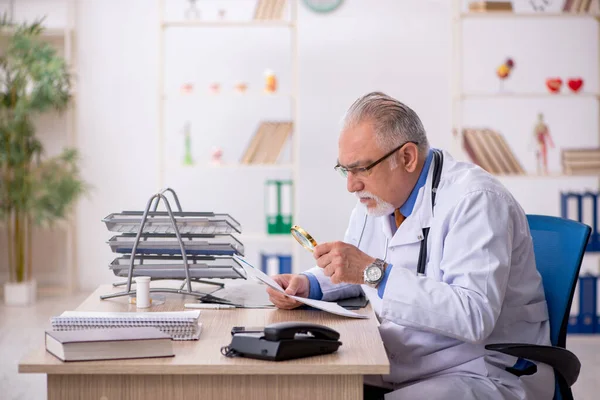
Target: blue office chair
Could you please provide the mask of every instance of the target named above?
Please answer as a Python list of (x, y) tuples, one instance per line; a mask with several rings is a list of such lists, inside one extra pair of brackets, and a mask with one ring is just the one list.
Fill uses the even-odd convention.
[(533, 244), (537, 267), (541, 275), (548, 307), (551, 333), (551, 346), (544, 346), (514, 343), (494, 344), (486, 345), (486, 349), (493, 350), (518, 357), (522, 360), (528, 360), (546, 363), (554, 368), (556, 379), (555, 400), (572, 400), (573, 396), (570, 388), (576, 381), (580, 371), (581, 365), (577, 357), (571, 352), (565, 349), (566, 345), (566, 332), (572, 300), (586, 246), (592, 229), (584, 224), (571, 220), (556, 217), (540, 215), (527, 215), (528, 222), (533, 240)]

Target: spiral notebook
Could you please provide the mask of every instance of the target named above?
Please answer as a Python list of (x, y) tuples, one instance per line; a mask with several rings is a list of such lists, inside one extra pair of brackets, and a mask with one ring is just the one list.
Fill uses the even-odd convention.
[(95, 312), (65, 311), (59, 316), (51, 317), (52, 330), (59, 331), (90, 329), (120, 328), (127, 327), (155, 327), (167, 334), (174, 340), (198, 340), (202, 329), (202, 324), (199, 322), (200, 310), (194, 310), (192, 311), (160, 312)]

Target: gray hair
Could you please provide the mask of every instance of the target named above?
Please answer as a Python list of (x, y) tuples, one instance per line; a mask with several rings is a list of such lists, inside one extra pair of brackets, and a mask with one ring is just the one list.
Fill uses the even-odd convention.
[[(406, 141), (417, 142), (420, 155), (425, 155), (429, 149), (429, 145), (425, 130), (419, 117), (411, 108), (397, 100), (381, 92), (372, 92), (361, 97), (354, 102), (347, 111), (343, 119), (343, 125), (344, 129), (354, 126), (364, 121), (371, 121), (374, 125), (377, 143), (381, 150), (387, 152)], [(391, 168), (396, 168), (396, 162), (393, 157), (389, 159)]]

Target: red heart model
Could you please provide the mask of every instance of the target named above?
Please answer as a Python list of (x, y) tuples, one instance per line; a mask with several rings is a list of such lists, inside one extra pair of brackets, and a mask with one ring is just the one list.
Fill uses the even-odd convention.
[(568, 79), (568, 85), (570, 89), (574, 92), (578, 92), (581, 88), (583, 85), (583, 79), (581, 78), (572, 78)]
[(551, 92), (555, 93), (559, 92), (562, 85), (562, 79), (560, 78), (549, 78), (546, 80), (546, 84), (548, 88)]

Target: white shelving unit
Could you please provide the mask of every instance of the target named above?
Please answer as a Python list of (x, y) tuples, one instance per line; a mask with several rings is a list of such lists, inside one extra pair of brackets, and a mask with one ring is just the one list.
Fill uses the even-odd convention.
[[(52, 295), (74, 293), (78, 286), (78, 270), (76, 266), (77, 253), (76, 214), (76, 207), (74, 207), (70, 219), (53, 224), (53, 230), (34, 227), (32, 277), (37, 280), (38, 293)], [(41, 36), (43, 40), (55, 46), (65, 59), (70, 68), (72, 76), (72, 102), (61, 116), (57, 116), (64, 125), (65, 129), (60, 140), (53, 136), (44, 134), (44, 129), (38, 129), (37, 133), (47, 149), (59, 142), (61, 148), (65, 146), (77, 148), (77, 78), (76, 29), (77, 0), (65, 0), (65, 27), (46, 27)], [(56, 232), (60, 235), (57, 240), (64, 241), (64, 249), (53, 248), (52, 244), (44, 243), (47, 234), (57, 239)], [(15, 2), (11, 2), (9, 6), (9, 17), (16, 22), (22, 22), (14, 17)], [(49, 279), (43, 273), (47, 273), (61, 280)], [(63, 255), (55, 255), (56, 251), (63, 252)], [(53, 270), (46, 271), (49, 264)]]
[[(247, 209), (253, 209), (265, 219), (265, 204), (256, 200), (264, 194), (264, 187), (250, 186), (243, 178), (251, 176), (254, 183), (262, 179), (262, 184), (269, 179), (281, 179), (286, 174), (293, 182), (293, 220), (297, 221), (298, 199), (295, 185), (298, 181), (297, 98), (297, 18), (298, 0), (286, 0), (286, 8), (284, 14), (288, 13), (289, 20), (203, 20), (204, 14), (198, 19), (174, 19), (168, 16), (165, 7), (170, 0), (158, 0), (159, 14), (159, 65), (158, 96), (160, 102), (158, 120), (159, 131), (157, 147), (158, 155), (157, 190), (170, 185), (167, 175), (184, 174), (191, 176), (199, 174), (221, 175), (228, 180), (224, 185), (232, 183), (229, 179), (240, 185), (238, 202), (248, 202)], [(172, 166), (167, 162), (165, 144), (168, 135), (173, 134), (167, 130), (167, 118), (166, 105), (169, 99), (195, 104), (194, 102), (210, 102), (214, 105), (228, 106), (232, 102), (240, 104), (265, 101), (289, 104), (290, 120), (293, 124), (292, 135), (286, 146), (291, 146), (290, 159), (273, 164), (243, 164), (231, 161), (216, 165), (207, 160), (196, 160), (195, 166), (185, 167)], [(264, 93), (261, 88), (249, 88), (243, 93), (233, 91), (229, 88), (216, 94), (210, 92), (208, 88), (194, 89), (192, 93), (183, 94), (179, 91), (166, 87), (167, 73), (165, 65), (168, 51), (166, 33), (174, 29), (196, 30), (200, 28), (208, 41), (214, 35), (227, 34), (234, 31), (243, 40), (243, 33), (259, 30), (272, 30), (274, 35), (285, 32), (290, 35), (289, 50), (291, 73), (290, 89), (278, 88), (276, 93)], [(282, 252), (282, 248), (288, 249), (284, 252), (292, 255), (292, 265), (297, 266), (299, 246), (295, 246), (291, 235), (272, 235), (267, 233), (265, 223), (263, 223), (263, 230), (242, 226), (243, 234), (237, 235), (245, 246), (247, 259), (258, 264), (259, 260), (248, 253), (260, 254), (261, 251), (270, 252)], [(240, 134), (240, 140), (246, 143), (252, 138), (254, 126), (248, 126), (246, 130)], [(210, 211), (230, 213), (226, 208), (216, 210), (202, 208), (193, 211)], [(190, 199), (180, 195), (182, 204)], [(203, 2), (198, 2), (196, 7), (201, 8)], [(248, 197), (243, 193), (248, 191), (252, 191)], [(258, 197), (254, 191), (261, 191)], [(238, 217), (235, 213), (231, 212), (234, 218)], [(232, 113), (232, 119), (237, 116)]]
[[(477, 20), (486, 21), (505, 20), (509, 21), (530, 19), (538, 21), (573, 20), (593, 20), (600, 23), (600, 14), (594, 13), (528, 12), (471, 12), (465, 11), (465, 0), (453, 0), (453, 61), (454, 75), (452, 91), (452, 124), (455, 136), (455, 154), (460, 154), (467, 160), (467, 156), (461, 146), (462, 142), (461, 132), (464, 126), (469, 125), (464, 123), (464, 111), (463, 102), (467, 100), (490, 101), (501, 99), (505, 101), (511, 101), (519, 99), (530, 101), (545, 101), (577, 99), (588, 99), (585, 101), (600, 101), (600, 93), (588, 92), (573, 93), (565, 92), (559, 93), (522, 91), (488, 92), (464, 92), (463, 87), (464, 79), (463, 72), (464, 68), (463, 61), (464, 51), (463, 38), (463, 24), (465, 20)], [(527, 173), (523, 175), (497, 175), (502, 179), (565, 179), (586, 177), (591, 178), (598, 178), (598, 175), (568, 175), (557, 171), (546, 174)], [(600, 44), (600, 28), (597, 40)], [(599, 62), (599, 75), (600, 73), (600, 60)]]
[[(592, 21), (596, 24), (598, 36), (584, 39), (596, 41), (596, 46), (600, 45), (600, 15), (587, 13), (533, 12), (465, 12), (466, 6), (464, 0), (453, 0), (453, 64), (452, 113), (453, 127), (455, 134), (454, 153), (468, 159), (462, 147), (462, 139), (460, 133), (464, 127), (469, 125), (469, 121), (465, 121), (465, 101), (489, 102), (489, 106), (503, 104), (539, 102), (548, 105), (559, 101), (566, 106), (571, 102), (584, 110), (586, 116), (596, 118), (600, 109), (600, 49), (596, 47), (599, 58), (597, 87), (578, 93), (563, 92), (554, 94), (547, 92), (531, 90), (498, 93), (465, 91), (464, 39), (463, 24), (467, 21), (479, 20), (481, 24), (493, 23), (500, 24), (526, 23), (530, 20), (539, 28), (541, 23), (556, 24), (576, 22), (580, 28), (579, 22)], [(560, 216), (560, 192), (564, 190), (583, 190), (588, 189), (597, 190), (600, 185), (599, 175), (567, 175), (558, 170), (547, 174), (538, 174), (529, 172), (523, 175), (499, 175), (498, 177), (523, 205), (526, 212), (530, 212)], [(600, 259), (596, 253), (586, 253), (582, 265), (581, 273), (589, 272), (597, 274), (599, 270)], [(577, 293), (573, 300), (572, 313), (580, 307)], [(600, 131), (595, 138), (595, 146), (600, 146)], [(565, 118), (570, 118), (569, 113), (565, 112)], [(504, 132), (509, 138), (512, 132)], [(496, 45), (491, 40), (489, 45)], [(560, 151), (558, 144), (555, 151)], [(594, 103), (592, 108), (588, 102)], [(541, 35), (536, 35), (536, 41)]]

